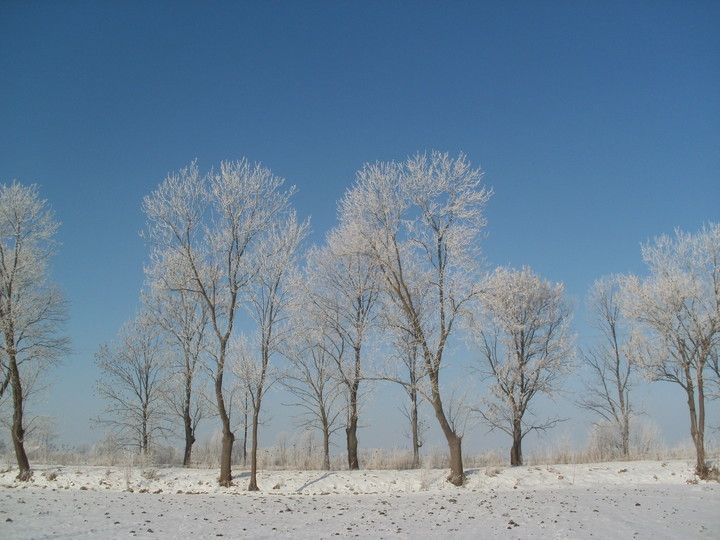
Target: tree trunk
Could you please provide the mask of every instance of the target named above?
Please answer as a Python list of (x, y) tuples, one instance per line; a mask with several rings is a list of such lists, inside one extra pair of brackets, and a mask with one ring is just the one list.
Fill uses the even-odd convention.
[(256, 389), (257, 393), (256, 397), (253, 401), (252, 436), (251, 459), (251, 471), (248, 491), (260, 491), (257, 482), (257, 458), (259, 417), (260, 413), (266, 374), (269, 363), (270, 355), (270, 350), (269, 346), (270, 340), (270, 334), (267, 334), (263, 339), (261, 354), (262, 364), (259, 381)]
[(420, 454), (419, 450), (421, 445), (420, 440), (418, 421), (418, 401), (417, 390), (413, 387), (411, 390), (411, 421), (412, 441), (413, 455), (411, 468), (416, 469), (420, 467)]
[(230, 487), (232, 484), (232, 477), (231, 464), (232, 450), (235, 437), (233, 433), (228, 429), (223, 428), (220, 475), (219, 484), (224, 487)]
[(248, 488), (249, 491), (260, 491), (257, 482), (257, 460), (258, 438), (259, 410), (259, 406), (257, 406), (253, 414), (252, 433), (251, 460), (251, 467), (250, 478)]
[(190, 434), (189, 439), (186, 433), (186, 439), (184, 451), (183, 463), (183, 467), (190, 467), (192, 463), (192, 447), (195, 441), (194, 435)]
[(698, 404), (699, 412), (696, 407), (694, 389), (689, 376), (689, 370), (686, 369), (686, 376), (689, 383), (686, 387), (690, 417), (691, 434), (696, 450), (696, 474), (702, 479), (707, 479), (709, 473), (709, 469), (705, 460), (704, 435), (704, 394), (702, 386), (702, 375), (698, 372)]
[(248, 407), (249, 403), (247, 394), (246, 392), (244, 399), (243, 427), (243, 466), (247, 466), (247, 449), (248, 429), (249, 425), (248, 418)]
[(610, 324), (610, 328), (615, 358), (614, 370), (614, 375), (618, 399), (618, 404), (620, 419), (613, 408), (614, 417), (620, 421), (621, 450), (624, 458), (628, 460), (630, 455), (629, 432), (629, 420), (630, 408), (629, 391), (627, 387), (630, 367), (628, 363), (627, 373), (623, 376), (620, 347), (618, 340), (616, 324), (613, 319)]
[(25, 481), (30, 479), (31, 474), (29, 461), (24, 446), (23, 409), (23, 400), (22, 385), (15, 355), (11, 354), (9, 360), (9, 366), (13, 396), (13, 417), (11, 435), (15, 451), (19, 471), (17, 477), (20, 481)]
[(192, 455), (192, 448), (195, 441), (194, 432), (192, 428), (192, 423), (190, 418), (186, 416), (184, 420), (185, 426), (185, 443), (183, 463), (183, 467), (188, 467), (191, 465)]
[(346, 428), (346, 433), (348, 457), (348, 465), (350, 470), (359, 470), (358, 447), (357, 431), (358, 419), (358, 407), (357, 403), (358, 395), (359, 381), (357, 377), (354, 383), (350, 388), (350, 399), (348, 415), (348, 424)]
[[(183, 462), (183, 467), (188, 467), (191, 465), (192, 447), (195, 441), (191, 412), (192, 379), (186, 375), (185, 384), (185, 397), (183, 407), (183, 418), (185, 437), (185, 444)], [(190, 372), (189, 368), (186, 373), (186, 374)]]
[(705, 409), (704, 388), (702, 367), (697, 370), (698, 392), (698, 439), (696, 443), (697, 461), (696, 467), (699, 476), (703, 479), (708, 479), (709, 471), (705, 458), (704, 435), (705, 421)]
[(522, 440), (523, 436), (520, 422), (513, 422), (513, 440), (511, 449), (510, 454), (510, 458), (511, 466), (519, 466), (523, 465), (522, 446)]
[(331, 434), (329, 422), (324, 406), (321, 403), (320, 414), (323, 442), (323, 462), (322, 466), (323, 470), (330, 470), (330, 436)]
[[(143, 414), (141, 430), (140, 454), (143, 458), (147, 458), (149, 454), (149, 439), (148, 428), (147, 411), (147, 407), (143, 407)], [(142, 460), (145, 461), (145, 459)]]
[(348, 465), (350, 470), (359, 470), (358, 450), (357, 427), (357, 415), (351, 415), (346, 431), (348, 458)]
[(216, 398), (218, 403), (218, 410), (222, 425), (222, 445), (220, 463), (220, 471), (219, 484), (224, 487), (229, 487), (232, 483), (232, 472), (231, 468), (232, 454), (232, 450), (235, 437), (231, 429), (230, 420), (225, 407), (222, 391), (222, 374), (215, 381)]
[[(465, 480), (462, 457), (462, 437), (456, 434), (448, 421), (443, 409), (442, 402), (439, 393), (434, 389), (432, 403), (436, 417), (445, 436), (448, 444), (450, 463), (450, 472), (447, 478), (448, 481), (457, 486), (462, 486)], [(433, 386), (437, 389), (437, 381), (433, 381)]]
[(628, 460), (630, 456), (629, 433), (629, 415), (627, 411), (623, 411), (622, 426), (621, 425), (622, 434), (621, 432), (622, 442), (622, 447), (623, 457)]
[(330, 443), (330, 435), (329, 426), (325, 425), (323, 427), (323, 470), (330, 470), (330, 449), (329, 451)]
[(450, 434), (446, 434), (450, 455), (450, 473), (447, 480), (456, 486), (463, 486), (465, 479), (462, 458), (462, 438), (453, 432)]

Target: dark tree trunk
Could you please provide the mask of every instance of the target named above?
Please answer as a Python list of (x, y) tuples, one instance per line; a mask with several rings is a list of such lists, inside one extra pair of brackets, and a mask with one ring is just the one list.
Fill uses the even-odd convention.
[(192, 423), (190, 418), (186, 417), (185, 420), (185, 443), (183, 463), (183, 467), (190, 467), (192, 460), (192, 448), (195, 441), (194, 431), (192, 427)]
[(248, 488), (249, 491), (260, 491), (257, 482), (257, 460), (258, 438), (259, 412), (259, 405), (253, 413), (252, 432), (251, 459), (251, 467), (250, 478)]
[(322, 466), (323, 470), (330, 470), (330, 438), (331, 434), (329, 420), (326, 413), (324, 404), (322, 404), (320, 408), (320, 416), (322, 428), (323, 444), (323, 464)]
[[(432, 403), (435, 413), (437, 419), (448, 443), (450, 463), (450, 472), (447, 478), (448, 481), (457, 486), (462, 486), (465, 480), (462, 456), (462, 437), (456, 434), (446, 417), (440, 397), (439, 393), (433, 389), (433, 399)], [(433, 388), (437, 388), (436, 381)]]
[(243, 466), (247, 466), (247, 445), (248, 435), (249, 421), (248, 423), (249, 416), (247, 412), (249, 403), (248, 402), (248, 398), (246, 393), (244, 400), (244, 405), (243, 438)]
[(462, 486), (465, 480), (462, 457), (462, 438), (453, 432), (454, 433), (446, 434), (450, 455), (450, 473), (447, 480), (456, 486)]
[(346, 430), (348, 458), (348, 465), (350, 470), (359, 470), (358, 450), (357, 427), (357, 415), (352, 413)]
[(215, 389), (218, 406), (218, 410), (222, 424), (222, 443), (220, 463), (220, 471), (219, 484), (224, 487), (229, 487), (232, 483), (232, 450), (235, 437), (231, 429), (230, 420), (229, 416), (225, 407), (222, 389), (222, 374), (215, 380)]
[(513, 440), (511, 449), (510, 454), (510, 462), (511, 466), (519, 466), (523, 465), (522, 444), (522, 440), (523, 436), (520, 422), (514, 422), (513, 427)]
[(700, 372), (698, 374), (698, 404), (696, 408), (694, 388), (690, 378), (689, 369), (686, 368), (686, 379), (689, 383), (686, 387), (690, 417), (690, 422), (691, 434), (696, 450), (696, 474), (702, 479), (707, 479), (709, 471), (705, 458), (704, 435), (704, 393), (702, 376)]
[[(185, 385), (185, 394), (183, 408), (183, 418), (185, 437), (185, 444), (183, 462), (183, 467), (188, 467), (191, 465), (192, 453), (192, 448), (195, 440), (191, 410), (192, 384), (192, 378), (186, 376)], [(186, 373), (190, 372), (189, 368)]]
[(412, 442), (413, 453), (412, 468), (416, 469), (420, 467), (420, 446), (421, 446), (418, 422), (418, 397), (416, 388), (412, 387), (410, 392), (411, 400), (411, 420)]
[(330, 470), (330, 433), (329, 428), (326, 424), (323, 427), (323, 470)]
[(350, 470), (359, 470), (358, 447), (357, 431), (358, 421), (358, 395), (361, 372), (361, 351), (360, 347), (354, 347), (355, 356), (354, 377), (350, 389), (348, 419), (348, 424), (346, 428), (346, 433), (348, 457), (348, 465)]
[(9, 366), (13, 398), (13, 417), (11, 434), (19, 470), (17, 478), (23, 481), (29, 480), (31, 474), (29, 461), (24, 446), (23, 407), (23, 396), (21, 380), (16, 360), (15, 355), (11, 354), (9, 360)]
[(261, 352), (262, 363), (262, 367), (258, 384), (256, 389), (257, 393), (253, 403), (252, 434), (251, 459), (251, 471), (248, 491), (259, 491), (257, 480), (257, 460), (258, 438), (259, 419), (263, 394), (265, 383), (265, 379), (270, 358), (270, 333), (264, 339)]
[(350, 401), (348, 415), (348, 424), (346, 428), (346, 434), (348, 458), (348, 465), (350, 470), (359, 470), (358, 447), (357, 431), (358, 419), (357, 402), (359, 382), (356, 378), (355, 382), (350, 388)]
[(190, 467), (192, 463), (192, 447), (195, 441), (195, 437), (191, 434), (188, 439), (186, 434), (186, 439), (184, 451), (183, 466), (186, 467)]
[(147, 404), (143, 408), (143, 413), (141, 430), (140, 453), (143, 459), (149, 457), (149, 451), (150, 437), (148, 431), (148, 421)]
[(231, 457), (233, 445), (235, 438), (234, 434), (230, 431), (223, 428), (222, 446), (221, 455), (221, 466), (219, 484), (224, 487), (228, 487), (232, 485)]
[(622, 446), (623, 457), (628, 460), (630, 456), (629, 431), (629, 414), (627, 411), (623, 411), (622, 426), (621, 428)]

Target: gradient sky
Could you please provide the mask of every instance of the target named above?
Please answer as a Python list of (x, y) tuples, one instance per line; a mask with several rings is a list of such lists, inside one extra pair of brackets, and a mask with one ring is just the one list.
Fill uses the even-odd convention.
[[(489, 265), (528, 265), (545, 278), (563, 282), (578, 308), (577, 330), (585, 328), (582, 306), (588, 286), (605, 273), (644, 272), (639, 243), (678, 227), (691, 232), (720, 217), (720, 3), (695, 1), (406, 2), (394, 1), (341, 2), (0, 1), (0, 182), (37, 183), (62, 223), (53, 273), (70, 302), (69, 334), (75, 351), (56, 372), (55, 382), (35, 411), (56, 415), (61, 442), (95, 441), (103, 435), (87, 426), (102, 405), (92, 393), (97, 373), (92, 359), (100, 343), (109, 341), (136, 309), (147, 249), (139, 235), (145, 224), (140, 201), (168, 174), (197, 159), (201, 170), (243, 157), (261, 162), (300, 190), (294, 202), (300, 216), (311, 216), (317, 242), (334, 223), (337, 202), (364, 162), (402, 160), (419, 150), (464, 151), (496, 192), (487, 209), (489, 223), (483, 248)], [(655, 384), (637, 393), (669, 445), (688, 438), (686, 406), (680, 394), (668, 384)], [(380, 387), (360, 435), (361, 446), (404, 445), (407, 441), (387, 438), (402, 429), (402, 417), (380, 420), (382, 411), (399, 405), (399, 390)], [(581, 418), (557, 428), (541, 445), (563, 435), (584, 439), (587, 420), (562, 397), (563, 415)], [(264, 429), (265, 444), (271, 444), (287, 415), (271, 393), (267, 400), (272, 420)], [(494, 445), (481, 427), (468, 436), (471, 451)], [(712, 404), (711, 419), (718, 424), (717, 404)]]

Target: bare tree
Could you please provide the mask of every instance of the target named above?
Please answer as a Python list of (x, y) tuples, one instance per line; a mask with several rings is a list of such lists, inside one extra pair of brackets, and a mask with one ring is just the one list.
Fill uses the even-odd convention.
[[(397, 360), (404, 368), (407, 378), (395, 377), (388, 377), (394, 381), (400, 381), (410, 401), (401, 407), (401, 412), (407, 419), (409, 423), (409, 437), (411, 441), (413, 457), (411, 467), (420, 468), (420, 449), (423, 444), (423, 433), (426, 427), (419, 417), (419, 407), (423, 389), (422, 384), (425, 377), (425, 372), (420, 349), (413, 337), (402, 329), (398, 329), (393, 339), (393, 346), (396, 351)], [(387, 326), (391, 328), (392, 322), (388, 322)], [(387, 321), (393, 321), (392, 316)]]
[(240, 351), (241, 366), (239, 375), (242, 379), (250, 397), (252, 420), (251, 471), (248, 490), (257, 492), (257, 457), (259, 420), (263, 397), (275, 379), (269, 375), (270, 358), (281, 349), (288, 336), (288, 318), (292, 287), (298, 285), (295, 274), (301, 243), (307, 235), (309, 222), (298, 223), (294, 213), (290, 212), (289, 217), (285, 222), (272, 228), (258, 247), (256, 254), (258, 260), (256, 276), (245, 292), (248, 310), (257, 325), (255, 355), (248, 354), (249, 351)]
[(56, 250), (54, 238), (58, 225), (46, 201), (40, 198), (37, 185), (25, 186), (13, 181), (11, 185), (0, 184), (0, 331), (2, 335), (0, 342), (0, 400), (10, 387), (12, 396), (12, 412), (11, 435), (19, 471), (18, 477), (24, 480), (30, 478), (30, 465), (24, 446), (25, 437), (24, 410), (29, 395), (28, 376), (34, 378), (68, 351), (68, 340), (58, 335), (66, 318), (66, 303), (58, 289), (49, 282), (48, 262)]
[[(146, 237), (151, 245), (151, 265), (156, 268), (167, 267), (181, 260), (182, 278), (177, 284), (167, 277), (166, 287), (172, 290), (184, 290), (199, 297), (207, 309), (214, 346), (208, 348), (216, 403), (222, 426), (222, 448), (219, 483), (228, 487), (232, 481), (231, 463), (234, 435), (226, 401), (225, 371), (228, 350), (243, 292), (257, 275), (257, 259), (249, 256), (278, 217), (286, 211), (293, 189), (282, 193), (283, 180), (258, 164), (252, 165), (244, 159), (237, 162), (223, 162), (219, 173), (211, 172), (201, 177), (195, 162), (177, 174), (170, 174), (151, 195), (145, 198), (143, 206), (148, 220)], [(185, 268), (189, 274), (189, 281), (185, 279)]]
[(403, 328), (420, 348), (430, 387), (429, 401), (448, 443), (450, 458), (450, 481), (457, 486), (464, 483), (461, 442), (462, 438), (451, 426), (443, 404), (440, 380), (445, 350), (456, 323), (467, 303), (476, 294), (473, 285), (477, 282), (480, 233), (485, 224), (483, 209), (492, 192), (481, 186), (481, 172), (471, 168), (463, 154), (452, 160), (447, 154), (433, 152), (430, 156), (419, 154), (408, 159), (404, 164), (388, 163), (367, 164), (358, 172), (356, 182), (340, 203), (341, 224), (349, 230), (354, 248), (369, 259), (379, 269), (386, 302), (394, 304), (402, 317), (394, 326)]
[(152, 442), (166, 433), (166, 413), (163, 400), (166, 373), (163, 343), (151, 318), (145, 313), (140, 313), (137, 317), (124, 325), (119, 332), (117, 341), (109, 344), (103, 344), (96, 356), (96, 362), (101, 374), (96, 386), (98, 395), (109, 402), (103, 414), (94, 420), (99, 424), (109, 427), (113, 434), (123, 445), (137, 449), (138, 453), (146, 457), (150, 454)]
[(242, 458), (243, 466), (247, 465), (247, 448), (248, 434), (250, 423), (250, 397), (249, 392), (244, 388), (240, 400), (240, 407), (242, 414), (242, 423), (241, 423), (243, 431), (242, 448)]
[(330, 437), (342, 427), (338, 421), (346, 409), (341, 403), (343, 395), (343, 384), (338, 380), (337, 365), (328, 351), (332, 348), (322, 342), (327, 338), (327, 331), (322, 328), (323, 320), (316, 320), (300, 306), (308, 304), (302, 301), (295, 303), (298, 308), (293, 318), (292, 340), (284, 353), (290, 364), (282, 379), (283, 386), (293, 394), (297, 401), (289, 405), (298, 410), (297, 419), (301, 427), (320, 429), (323, 439), (323, 469), (330, 470)]
[[(165, 399), (174, 419), (180, 421), (183, 429), (185, 443), (183, 457), (183, 464), (186, 468), (191, 465), (193, 446), (198, 425), (207, 413), (205, 401), (198, 388), (209, 320), (206, 304), (201, 301), (200, 297), (182, 288), (174, 291), (165, 287), (165, 282), (155, 279), (143, 296), (146, 309), (154, 324), (161, 332), (168, 347), (167, 368), (169, 375), (166, 388)], [(162, 273), (161, 269), (148, 272), (157, 275)]]
[(376, 317), (375, 308), (379, 293), (377, 269), (366, 256), (354, 250), (346, 228), (339, 227), (328, 233), (326, 244), (320, 248), (313, 249), (308, 256), (308, 266), (310, 289), (308, 308), (314, 312), (314, 316), (325, 333), (320, 343), (336, 364), (339, 381), (345, 387), (347, 404), (346, 439), (348, 463), (350, 471), (359, 469), (357, 429), (359, 424), (360, 385), (364, 378), (363, 368), (364, 346)]
[(674, 237), (664, 235), (642, 246), (642, 255), (650, 274), (644, 278), (629, 276), (623, 284), (623, 305), (631, 326), (630, 356), (654, 381), (668, 381), (679, 385), (686, 392), (690, 418), (690, 430), (696, 451), (696, 473), (702, 478), (707, 478), (709, 470), (705, 460), (706, 384), (718, 383), (717, 363), (720, 346), (720, 223), (710, 223), (695, 235), (676, 230)]
[(34, 454), (43, 462), (48, 463), (49, 457), (55, 447), (54, 441), (58, 438), (56, 422), (54, 416), (36, 416), (28, 425), (26, 431), (26, 441)]
[(630, 418), (633, 411), (630, 395), (635, 367), (625, 355), (625, 334), (624, 321), (620, 308), (620, 276), (607, 276), (596, 281), (591, 288), (588, 302), (591, 313), (591, 326), (600, 332), (600, 342), (590, 347), (580, 355), (590, 372), (590, 380), (586, 381), (583, 394), (579, 401), (580, 406), (602, 417), (611, 431), (609, 445), (617, 447), (624, 458), (628, 458), (630, 451)]
[(481, 350), (481, 362), (478, 370), (484, 378), (492, 381), (489, 391), (490, 397), (483, 400), (483, 407), (476, 410), (491, 429), (500, 429), (512, 437), (510, 460), (512, 466), (523, 465), (522, 440), (529, 432), (548, 429), (556, 425), (559, 419), (539, 419), (532, 413), (531, 402), (539, 393), (551, 397), (559, 387), (559, 383), (568, 370), (572, 352), (571, 338), (568, 329), (570, 310), (563, 297), (563, 285), (546, 282), (526, 267), (519, 271), (500, 267), (488, 278), (480, 298), (484, 316), (473, 325), (472, 333)]

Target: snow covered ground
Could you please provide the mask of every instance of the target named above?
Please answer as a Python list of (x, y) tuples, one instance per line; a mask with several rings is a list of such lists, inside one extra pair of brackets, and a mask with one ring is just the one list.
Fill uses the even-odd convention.
[(233, 488), (222, 488), (217, 485), (217, 470), (166, 468), (81, 467), (35, 466), (32, 480), (26, 484), (15, 480), (16, 470), (0, 473), (0, 538), (191, 538), (280, 538), (309, 539), (341, 537), (380, 538), (653, 538), (718, 538), (720, 533), (720, 483), (697, 481), (690, 461), (645, 461), (574, 465), (548, 465), (511, 468), (492, 467), (468, 470), (468, 483), (459, 489), (444, 481), (445, 470), (379, 471), (264, 471), (257, 477), (262, 492), (247, 493), (247, 473), (238, 471)]

